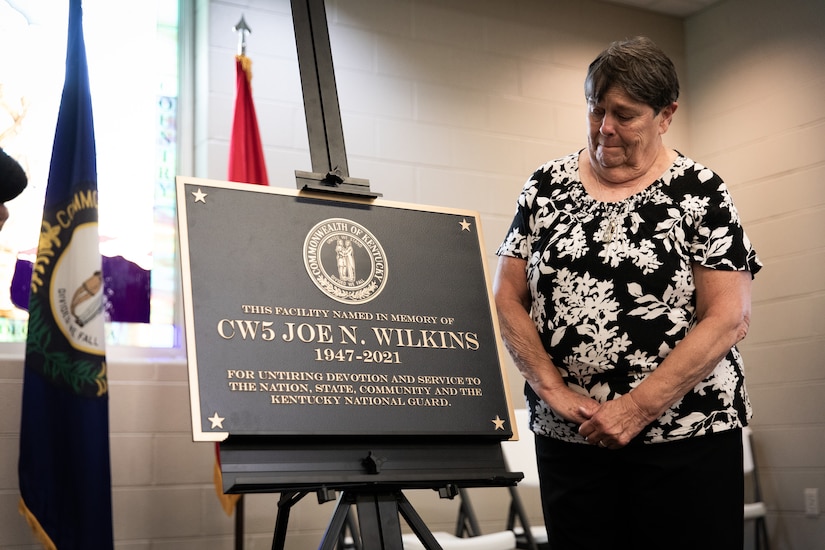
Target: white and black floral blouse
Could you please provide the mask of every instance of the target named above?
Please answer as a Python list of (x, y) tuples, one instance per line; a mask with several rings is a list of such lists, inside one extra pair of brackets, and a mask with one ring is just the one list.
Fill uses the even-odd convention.
[[(527, 260), (527, 277), (532, 299), (531, 315), (545, 348), (570, 388), (602, 402), (627, 393), (653, 371), (696, 322), (692, 263), (723, 270), (747, 270), (754, 274), (762, 267), (745, 233), (723, 180), (710, 170), (681, 154), (661, 178), (643, 191), (617, 203), (601, 203), (586, 193), (580, 179), (578, 153), (546, 163), (531, 176), (519, 197), (515, 218), (498, 254)], [(752, 412), (745, 387), (741, 356), (735, 346), (708, 376), (638, 436), (645, 443), (675, 440), (747, 425)], [(575, 425), (560, 418), (527, 385), (525, 390), (534, 432), (562, 440), (584, 443)]]

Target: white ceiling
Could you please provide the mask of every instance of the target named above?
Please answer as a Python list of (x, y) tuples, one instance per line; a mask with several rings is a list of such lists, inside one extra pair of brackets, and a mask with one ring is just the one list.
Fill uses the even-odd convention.
[(713, 4), (717, 3), (722, 0), (602, 0), (602, 1), (631, 6), (655, 12), (673, 16), (686, 17), (700, 11)]

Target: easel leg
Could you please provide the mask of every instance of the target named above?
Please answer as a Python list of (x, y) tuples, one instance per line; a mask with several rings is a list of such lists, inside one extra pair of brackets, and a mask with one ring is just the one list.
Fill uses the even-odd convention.
[(321, 543), (318, 550), (335, 550), (341, 535), (350, 510), (350, 506), (354, 503), (353, 496), (349, 493), (345, 491), (340, 495), (333, 515), (328, 525)]
[(272, 550), (284, 550), (285, 542), (287, 528), (291, 507), (303, 498), (307, 494), (306, 490), (301, 492), (286, 492), (282, 493), (278, 503), (278, 511), (275, 530), (272, 545)]
[(424, 522), (406, 498), (402, 493), (398, 493), (398, 510), (413, 531), (428, 550), (442, 550), (442, 548)]
[(362, 543), (365, 548), (372, 548), (388, 550), (402, 550), (402, 546), (400, 523), (398, 519), (397, 497), (391, 493), (367, 494), (359, 494), (356, 498)]
[(350, 508), (353, 503), (357, 505), (360, 540), (363, 548), (373, 550), (403, 550), (403, 546), (399, 516), (403, 517), (428, 550), (443, 550), (405, 496), (400, 492), (371, 493), (352, 493), (344, 491), (339, 498), (337, 506), (321, 544), (318, 550), (334, 550), (344, 526)]

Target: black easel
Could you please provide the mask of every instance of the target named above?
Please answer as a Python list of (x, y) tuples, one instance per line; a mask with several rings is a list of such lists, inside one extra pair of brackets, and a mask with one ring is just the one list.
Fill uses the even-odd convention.
[[(432, 549), (440, 549), (440, 546), (417, 513), (401, 491), (385, 491), (372, 489), (363, 491), (353, 490), (346, 490), (339, 496), (335, 511), (326, 530), (323, 540), (319, 546), (319, 550), (334, 550), (341, 547), (342, 536), (351, 518), (351, 506), (357, 506), (359, 527), (358, 532), (352, 531), (353, 544), (356, 548), (375, 549), (399, 549), (403, 547), (400, 524), (397, 517), (401, 515), (426, 547)], [(279, 505), (279, 514), (272, 546), (273, 550), (284, 548), (289, 508), (305, 496), (306, 492), (283, 493)]]
[[(220, 445), (224, 491), (228, 493), (280, 493), (272, 549), (284, 549), (291, 507), (314, 491), (320, 503), (339, 500), (319, 548), (329, 550), (339, 547), (346, 529), (352, 533), (356, 546), (371, 550), (402, 550), (400, 517), (404, 519), (428, 550), (441, 550), (440, 546), (402, 492), (408, 489), (429, 489), (438, 491), (441, 498), (454, 498), (462, 487), (513, 486), (523, 475), (507, 471), (498, 437), (478, 439), (400, 437), (393, 440), (362, 438), (357, 440), (311, 437), (273, 437), (235, 438), (231, 436)], [(328, 31), (324, 0), (292, 0), (291, 4), (308, 133), (312, 172), (295, 171), (298, 190), (354, 196), (369, 200), (381, 195), (370, 190), (369, 181), (349, 176)], [(358, 525), (356, 534), (351, 512), (354, 505), (357, 511)]]
[(374, 198), (381, 195), (371, 191), (368, 180), (349, 177), (348, 167), (330, 44), (324, 0), (292, 0), (291, 4), (308, 134), (312, 172), (295, 171), (297, 188)]
[[(513, 486), (523, 477), (521, 473), (507, 472), (499, 440), (485, 438), (465, 440), (400, 437), (392, 441), (385, 438), (344, 439), (309, 437), (292, 438), (274, 437), (232, 438), (220, 443), (225, 493), (281, 493), (272, 547), (279, 550), (284, 547), (291, 508), (310, 493), (315, 492), (320, 504), (337, 498), (337, 505), (319, 548), (331, 550), (338, 547), (345, 529), (349, 527), (357, 545), (372, 550), (402, 550), (400, 517), (404, 519), (428, 550), (440, 550), (440, 546), (402, 492), (408, 489), (436, 489), (442, 498), (453, 498), (465, 487)], [(348, 523), (352, 506), (356, 506), (358, 518), (357, 534)]]

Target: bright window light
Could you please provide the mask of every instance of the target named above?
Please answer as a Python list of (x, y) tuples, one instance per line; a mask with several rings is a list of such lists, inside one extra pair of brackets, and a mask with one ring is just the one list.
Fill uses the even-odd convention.
[[(96, 137), (101, 253), (108, 257), (120, 256), (151, 274), (150, 322), (107, 322), (107, 344), (160, 348), (179, 348), (182, 334), (176, 322), (177, 281), (174, 188), (176, 164), (178, 85), (178, 0), (160, 0), (145, 2), (113, 2), (109, 0), (83, 0), (83, 23)], [(22, 195), (7, 204), (11, 216), (0, 232), (0, 342), (25, 342), (28, 313), (16, 303), (11, 285), (21, 262), (33, 262), (35, 258), (54, 134), (65, 72), (69, 0), (0, 0), (0, 107), (0, 146), (23, 166), (30, 182)]]

